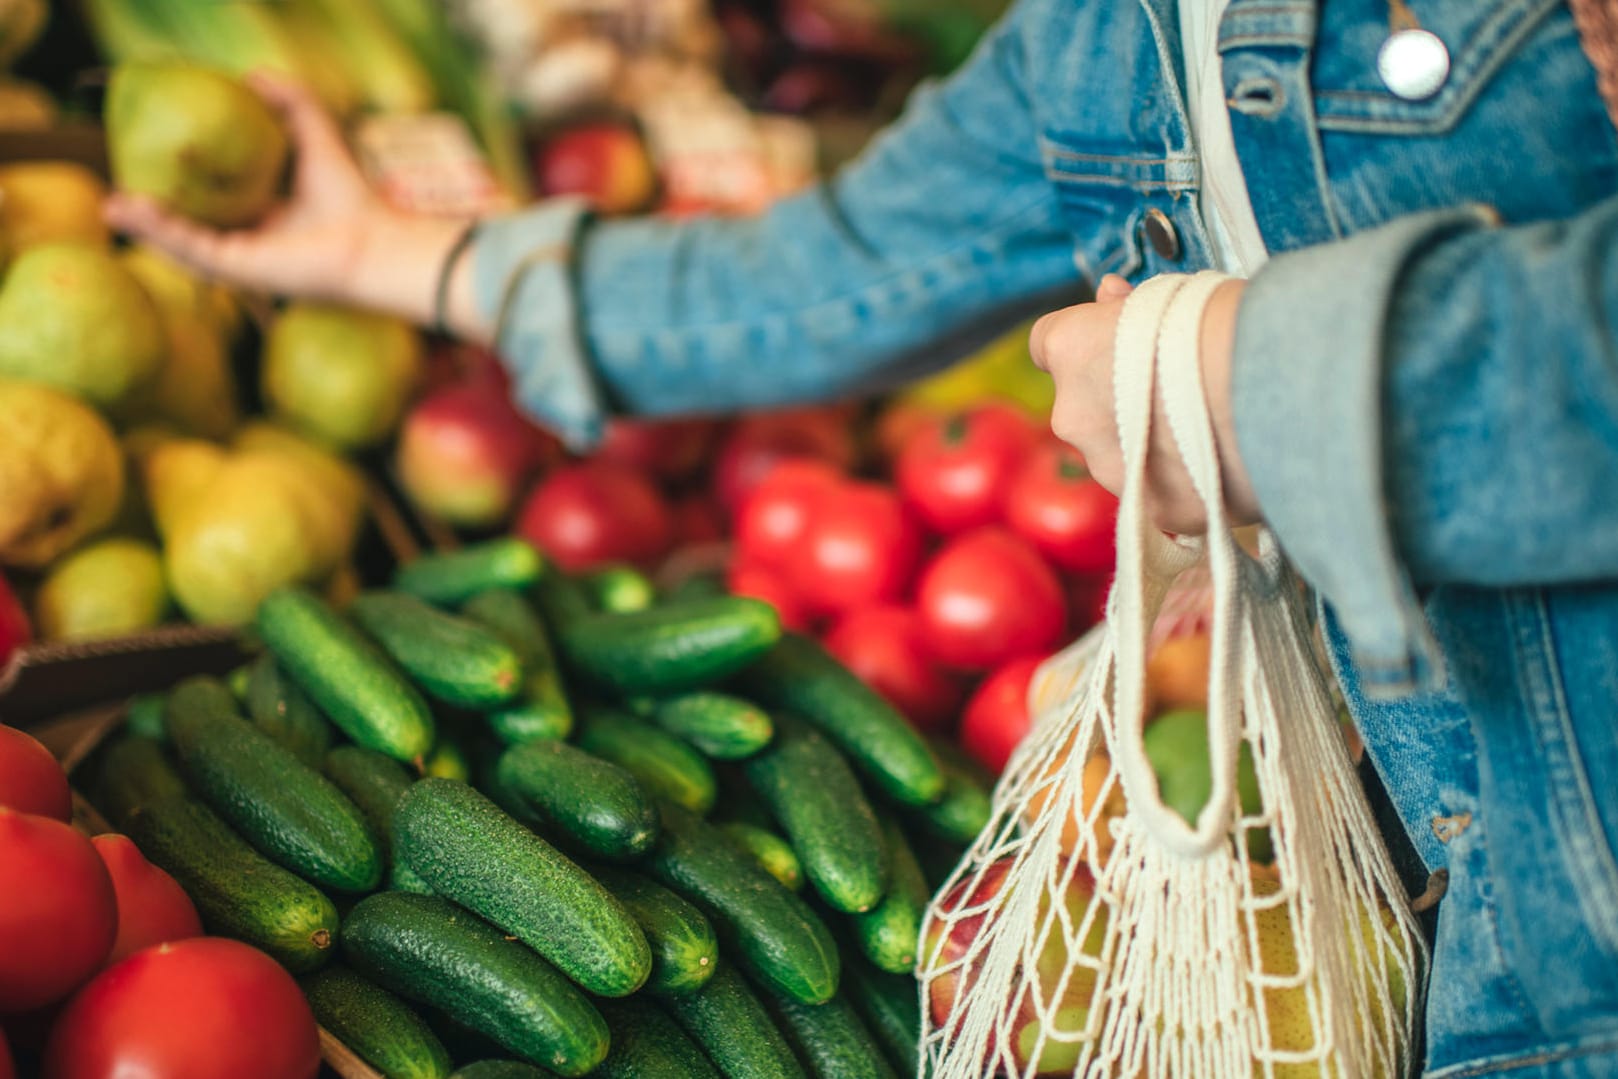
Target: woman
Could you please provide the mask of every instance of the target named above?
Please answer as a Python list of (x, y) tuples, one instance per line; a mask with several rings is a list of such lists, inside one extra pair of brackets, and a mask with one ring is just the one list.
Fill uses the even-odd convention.
[[(1110, 396), (1112, 331), (1131, 280), (1216, 265), (1237, 274), (1204, 313), (1202, 355), (1232, 510), (1267, 522), (1323, 601), (1333, 659), (1370, 753), (1428, 870), (1446, 870), (1427, 1011), (1427, 1075), (1618, 1076), (1618, 288), (1618, 137), (1569, 8), (1551, 0), (1022, 0), (954, 79), (918, 94), (903, 119), (839, 177), (752, 220), (591, 222), (570, 202), (465, 226), (392, 215), (367, 193), (330, 123), (294, 88), (265, 83), (262, 91), (286, 112), (301, 150), (293, 200), (276, 219), (251, 232), (214, 236), (134, 201), (115, 202), (110, 219), (210, 273), (269, 290), (383, 308), (500, 347), (522, 405), (583, 448), (608, 414), (733, 410), (876, 389), (942, 365), (1019, 317), (1071, 301), (1097, 280), (1097, 299), (1041, 319), (1032, 350), (1059, 390), (1052, 426), (1081, 449), (1105, 483), (1120, 478)], [(1153, 446), (1150, 474), (1157, 519), (1181, 531), (1199, 525), (1172, 442)], [(1611, 4), (1578, 0), (1593, 55), (1618, 43)]]

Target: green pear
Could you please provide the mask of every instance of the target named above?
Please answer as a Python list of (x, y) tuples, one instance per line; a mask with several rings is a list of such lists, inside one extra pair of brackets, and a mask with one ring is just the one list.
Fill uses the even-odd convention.
[(123, 63), (114, 70), (107, 91), (105, 113), (111, 171), (119, 188), (147, 196), (185, 216), (220, 228), (248, 225), (262, 217), (275, 199), (288, 153), (288, 140), (281, 120), (259, 96), (237, 80), (216, 70), (181, 62)]
[[(1199, 709), (1181, 709), (1160, 715), (1146, 726), (1143, 741), (1147, 756), (1157, 778), (1162, 801), (1193, 826), (1212, 793), (1212, 775), (1206, 713)], [(1249, 816), (1261, 813), (1263, 806), (1250, 746), (1244, 740), (1238, 749), (1237, 790), (1242, 813)], [(1249, 857), (1256, 862), (1269, 862), (1274, 855), (1268, 829), (1255, 829), (1246, 833)]]
[(124, 458), (110, 428), (102, 417), (73, 397), (47, 386), (0, 377), (0, 538), (0, 563), (40, 569), (62, 552), (106, 525), (118, 510), (124, 490)]
[(368, 447), (383, 441), (394, 431), (423, 373), (425, 360), (420, 335), (405, 322), (378, 314), (313, 304), (291, 304), (275, 322), (266, 339), (261, 375), (263, 395), (275, 415), (300, 432), (343, 451)]
[(161, 366), (167, 343), (158, 310), (139, 284), (107, 250), (89, 244), (64, 242), (35, 245), (18, 254), (0, 286), (0, 375), (48, 384), (79, 396), (100, 407), (116, 407), (152, 380)]
[(160, 554), (153, 545), (125, 537), (113, 537), (88, 544), (57, 561), (39, 586), (35, 598), (35, 624), (44, 640), (70, 640), (126, 634), (161, 623), (169, 603)]

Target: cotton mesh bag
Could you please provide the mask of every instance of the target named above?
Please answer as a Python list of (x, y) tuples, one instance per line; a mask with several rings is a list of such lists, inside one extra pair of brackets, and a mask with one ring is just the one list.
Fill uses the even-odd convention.
[[(1127, 473), (1118, 518), (1118, 571), (1105, 622), (1042, 669), (1043, 694), (1063, 693), (1013, 758), (996, 791), (993, 816), (928, 911), (920, 968), (924, 1006), (922, 1074), (938, 1079), (1051, 1076), (1210, 1079), (1232, 1077), (1368, 1079), (1409, 1075), (1425, 948), (1354, 771), (1325, 678), (1314, 658), (1303, 590), (1266, 534), (1254, 556), (1235, 543), (1227, 520), (1195, 344), (1203, 310), (1223, 275), (1156, 277), (1126, 301), (1116, 338), (1116, 405)], [(1212, 595), (1208, 739), (1211, 793), (1194, 822), (1165, 805), (1143, 739), (1147, 635), (1178, 578), (1203, 572)], [(1155, 387), (1208, 518), (1205, 538), (1170, 539), (1151, 526), (1142, 503)]]

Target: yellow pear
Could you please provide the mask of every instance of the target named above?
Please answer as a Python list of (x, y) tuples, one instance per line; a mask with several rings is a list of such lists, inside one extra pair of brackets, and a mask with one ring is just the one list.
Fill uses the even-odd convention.
[(46, 130), (55, 124), (58, 114), (55, 101), (45, 89), (37, 84), (26, 80), (0, 77), (0, 130), (13, 131), (33, 131)]
[(115, 437), (104, 419), (77, 399), (46, 386), (0, 377), (0, 563), (32, 568), (42, 567), (63, 551), (102, 528), (117, 512), (124, 488), (124, 460)]
[(134, 275), (160, 307), (190, 310), (203, 316), (215, 326), (227, 342), (233, 339), (241, 328), (243, 317), (241, 306), (236, 297), (227, 286), (198, 276), (156, 249), (145, 245), (133, 245), (121, 254), (123, 265)]
[(181, 433), (213, 439), (227, 438), (240, 422), (237, 387), (224, 338), (214, 324), (200, 311), (160, 303), (160, 314), (169, 348), (154, 381), (121, 412), (129, 418), (170, 424)]
[(242, 426), (232, 440), (232, 447), (239, 452), (259, 452), (283, 455), (303, 470), (308, 482), (321, 488), (345, 514), (357, 520), (363, 512), (365, 501), (365, 482), (359, 469), (346, 459), (286, 428), (264, 420), (254, 420)]
[(169, 606), (160, 553), (153, 545), (129, 538), (116, 537), (96, 541), (69, 554), (54, 564), (35, 594), (35, 624), (43, 640), (69, 640), (118, 635), (160, 624)]
[(166, 340), (157, 308), (141, 286), (108, 251), (94, 245), (75, 242), (51, 242), (33, 246), (17, 255), (0, 286), (0, 375), (44, 383), (75, 394), (96, 405), (107, 408), (120, 405), (154, 378), (164, 358)]
[(160, 441), (135, 457), (153, 519), (160, 535), (167, 538), (176, 530), (180, 521), (192, 507), (202, 501), (225, 464), (228, 456), (221, 446), (203, 440), (171, 437)]
[(235, 472), (245, 476), (265, 476), (272, 473), (282, 475), (298, 504), (298, 512), (307, 525), (313, 573), (321, 579), (351, 554), (360, 521), (357, 505), (336, 495), (331, 489), (311, 480), (311, 474), (303, 463), (283, 453), (249, 450), (235, 454), (232, 461)]
[(425, 361), (422, 342), (416, 331), (405, 322), (378, 314), (314, 304), (292, 304), (278, 318), (267, 336), (261, 373), (263, 397), (275, 415), (304, 434), (341, 449), (358, 449), (378, 444), (393, 432), (423, 373)]
[(0, 227), (13, 254), (36, 244), (59, 241), (74, 241), (105, 247), (110, 236), (100, 214), (105, 188), (100, 179), (85, 166), (70, 161), (31, 161), (0, 166)]

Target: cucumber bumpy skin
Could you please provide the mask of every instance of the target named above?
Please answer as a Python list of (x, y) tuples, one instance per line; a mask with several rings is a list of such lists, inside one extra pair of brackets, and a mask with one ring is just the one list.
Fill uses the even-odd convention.
[(375, 591), (361, 594), (350, 605), (349, 614), (415, 682), (432, 697), (452, 706), (476, 709), (493, 708), (514, 699), (522, 687), (523, 670), (517, 652), (496, 634), (472, 621), (437, 609), (414, 597), (400, 592)]
[(630, 613), (603, 613), (572, 617), (557, 628), (558, 644), (572, 668), (592, 682), (626, 696), (664, 696), (706, 687), (741, 671), (771, 649), (781, 635), (779, 617), (773, 606), (751, 598), (728, 596), (661, 606)]
[(341, 964), (333, 963), (299, 981), (317, 1022), (389, 1079), (445, 1079), (453, 1068), (448, 1051), (422, 1018), (398, 997)]
[(719, 965), (718, 942), (712, 925), (699, 909), (680, 896), (638, 873), (608, 866), (596, 866), (591, 872), (625, 907), (640, 925), (652, 950), (653, 958), (652, 972), (643, 988), (648, 992), (670, 997), (698, 991), (713, 976)]
[(489, 589), (525, 589), (537, 582), (545, 571), (545, 560), (539, 551), (525, 540), (513, 537), (503, 537), (460, 549), (424, 555), (402, 567), (393, 579), (393, 587), (426, 602), (445, 607), (456, 606)]
[(726, 964), (698, 991), (663, 1002), (672, 1016), (726, 1076), (736, 1079), (807, 1079), (806, 1073), (761, 1001), (733, 965)]
[(612, 1047), (596, 1074), (603, 1079), (723, 1079), (709, 1060), (672, 1019), (654, 1005), (638, 998), (608, 1002), (602, 1009), (611, 1031)]
[(510, 590), (496, 589), (478, 594), (461, 609), (462, 615), (488, 628), (508, 644), (518, 655), (524, 674), (522, 689), (514, 700), (487, 713), (488, 726), (501, 741), (510, 745), (541, 739), (564, 739), (571, 733), (574, 723), (572, 708), (544, 622), (524, 597)]
[(547, 834), (559, 833), (561, 838), (594, 856), (620, 861), (631, 860), (645, 853), (654, 844), (660, 825), (656, 806), (639, 781), (630, 772), (565, 743), (541, 740), (507, 748), (498, 760), (497, 775), (502, 788), (522, 799), (543, 822), (541, 830)]

